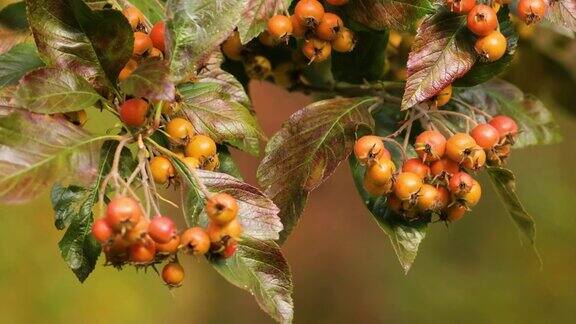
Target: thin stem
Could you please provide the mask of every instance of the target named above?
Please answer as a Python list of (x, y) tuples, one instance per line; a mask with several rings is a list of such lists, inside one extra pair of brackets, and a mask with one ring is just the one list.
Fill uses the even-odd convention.
[[(147, 151), (142, 139), (141, 134), (138, 138), (138, 143), (139, 153), (138, 151), (139, 166), (141, 173), (141, 180), (143, 187), (144, 191), (151, 203), (152, 207), (157, 215), (160, 215), (161, 213), (157, 203), (154, 198), (150, 196), (151, 190), (149, 183), (151, 182), (148, 174), (151, 174), (148, 161), (145, 155)], [(155, 185), (152, 181), (152, 185), (155, 186)]]
[(435, 110), (433, 111), (429, 111), (430, 115), (431, 114), (452, 115), (455, 116), (468, 120), (475, 126), (478, 124), (476, 120), (473, 119), (469, 116), (462, 113), (452, 111), (444, 110)]
[(457, 98), (453, 98), (451, 99), (458, 103), (459, 103), (470, 109), (470, 110), (478, 113), (490, 119), (493, 117), (488, 113), (476, 107)]
[(433, 124), (437, 126), (439, 125), (444, 129), (446, 133), (450, 136), (454, 135), (454, 133), (441, 121), (435, 118), (431, 118), (430, 120)]
[(410, 122), (407, 128), (406, 133), (404, 139), (403, 148), (405, 152), (407, 149), (408, 144), (410, 136), (413, 123), (414, 119), (415, 120), (413, 111), (412, 110), (410, 114), (411, 118), (409, 119), (413, 122)]

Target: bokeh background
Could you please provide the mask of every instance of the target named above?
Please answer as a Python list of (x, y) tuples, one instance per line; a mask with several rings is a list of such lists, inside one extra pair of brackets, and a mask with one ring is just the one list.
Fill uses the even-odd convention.
[[(449, 228), (439, 225), (431, 226), (412, 270), (407, 276), (402, 272), (387, 238), (375, 224), (357, 196), (347, 165), (342, 165), (333, 177), (313, 194), (300, 224), (283, 249), (291, 265), (294, 278), (295, 323), (551, 323), (576, 321), (576, 215), (573, 203), (576, 197), (576, 144), (575, 70), (576, 54), (562, 56), (549, 47), (542, 48), (525, 42), (520, 49), (519, 58), (505, 77), (542, 99), (554, 113), (561, 126), (565, 140), (562, 144), (515, 151), (508, 165), (517, 173), (519, 194), (538, 223), (537, 241), (543, 262), (542, 268), (530, 250), (521, 246), (519, 236), (489, 184), (485, 182), (484, 198), (471, 214)], [(112, 268), (99, 266), (84, 284), (80, 284), (61, 258), (57, 246), (62, 233), (55, 229), (47, 194), (24, 206), (0, 206), (0, 323), (273, 323), (260, 309), (250, 295), (228, 284), (202, 260), (184, 258), (187, 275), (183, 288), (169, 291), (154, 272), (139, 272), (129, 269), (119, 272)], [(272, 134), (291, 113), (305, 105), (310, 99), (300, 94), (291, 94), (268, 83), (252, 83), (251, 88), (255, 108), (268, 135)], [(253, 183), (258, 159), (234, 152), (248, 181)], [(98, 123), (97, 114), (90, 113), (91, 124)]]

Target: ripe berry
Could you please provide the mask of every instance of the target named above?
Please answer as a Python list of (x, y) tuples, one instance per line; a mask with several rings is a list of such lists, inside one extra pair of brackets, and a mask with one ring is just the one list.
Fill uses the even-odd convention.
[(209, 218), (215, 223), (219, 225), (224, 225), (236, 218), (239, 208), (238, 204), (235, 198), (230, 195), (226, 193), (217, 193), (208, 198), (206, 204), (206, 212)]
[(153, 262), (155, 258), (156, 250), (155, 243), (151, 239), (147, 239), (142, 242), (133, 243), (129, 248), (129, 260), (136, 264), (148, 264)]
[(145, 21), (144, 15), (142, 13), (138, 8), (132, 6), (125, 8), (122, 12), (123, 14), (127, 19), (131, 26), (133, 30), (136, 30), (138, 26), (139, 25), (143, 24)]
[(465, 194), (470, 191), (472, 187), (475, 180), (468, 174), (464, 172), (458, 172), (452, 176), (448, 184), (448, 188), (453, 195), (457, 196), (461, 196)]
[(92, 234), (95, 239), (99, 242), (103, 244), (109, 241), (112, 236), (113, 232), (112, 228), (110, 226), (104, 218), (101, 218), (93, 222), (92, 229)]
[(267, 25), (267, 30), (270, 35), (273, 39), (280, 40), (284, 40), (291, 36), (293, 31), (293, 27), (291, 19), (287, 16), (281, 15), (275, 15), (268, 20)]
[(264, 31), (258, 36), (258, 40), (264, 45), (268, 47), (274, 47), (278, 44), (279, 40), (273, 37), (272, 36), (268, 31)]
[(142, 55), (146, 52), (152, 49), (153, 46), (152, 41), (148, 35), (142, 32), (135, 32), (134, 35), (134, 40), (133, 55)]
[(437, 210), (440, 205), (440, 195), (438, 189), (432, 185), (428, 184), (423, 184), (420, 190), (419, 189), (416, 205), (417, 208), (422, 211), (432, 211)]
[(191, 123), (187, 120), (183, 118), (173, 118), (166, 126), (166, 131), (170, 137), (176, 140), (186, 140), (194, 135), (194, 129)]
[(348, 0), (326, 0), (326, 1), (329, 5), (336, 6), (341, 6), (346, 4), (350, 1)]
[(202, 169), (209, 171), (215, 171), (220, 165), (218, 154), (217, 154), (215, 155), (214, 155), (205, 160), (202, 166)]
[(416, 151), (421, 159), (425, 162), (435, 161), (439, 159), (444, 155), (446, 148), (446, 140), (444, 136), (439, 132), (434, 130), (428, 130), (423, 132), (416, 137), (414, 146)]
[(396, 168), (394, 164), (391, 159), (385, 158), (381, 158), (367, 167), (365, 174), (365, 178), (370, 179), (374, 184), (378, 186), (382, 186), (391, 183)]
[(397, 177), (394, 183), (393, 189), (396, 196), (401, 200), (410, 200), (415, 197), (415, 196), (421, 188), (423, 184), (423, 180), (416, 174), (409, 172), (401, 172)]
[(423, 179), (427, 177), (430, 173), (430, 169), (427, 165), (423, 163), (421, 159), (417, 158), (412, 158), (405, 161), (402, 167), (402, 171), (405, 172), (411, 172), (416, 174), (422, 178)]
[(316, 62), (321, 62), (328, 59), (331, 53), (331, 45), (330, 43), (316, 38), (312, 38), (305, 41), (304, 45), (302, 49), (303, 54), (309, 59), (309, 63)]
[(106, 214), (106, 221), (113, 229), (117, 231), (121, 230), (125, 226), (130, 227), (138, 222), (142, 215), (142, 212), (139, 203), (134, 199), (129, 197), (119, 196), (110, 201), (107, 207)]
[(138, 98), (134, 98), (125, 101), (120, 107), (119, 110), (120, 118), (122, 122), (129, 126), (136, 127), (142, 127), (145, 123), (148, 110), (148, 104), (145, 100)]
[(449, 190), (445, 187), (441, 186), (437, 188), (438, 192), (438, 198), (437, 203), (438, 201), (437, 208), (439, 210), (441, 210), (445, 208), (449, 205), (450, 199), (451, 198)]
[(478, 4), (468, 13), (467, 20), (467, 28), (475, 34), (481, 36), (485, 36), (489, 34), (494, 31), (498, 27), (498, 23), (497, 16), (494, 10), (488, 5)]
[(539, 22), (545, 15), (548, 7), (546, 1), (542, 0), (519, 0), (517, 7), (517, 13), (520, 19), (529, 25), (535, 23)]
[(171, 262), (167, 264), (163, 267), (162, 274), (162, 279), (168, 286), (173, 287), (180, 287), (184, 279), (184, 270), (181, 264), (175, 261), (176, 262)]
[(213, 222), (210, 222), (207, 227), (206, 230), (211, 242), (217, 244), (221, 243), (225, 243), (224, 240), (230, 238), (236, 239), (240, 237), (242, 233), (242, 227), (239, 221), (236, 219), (224, 225), (219, 225)]
[(190, 169), (197, 169), (201, 166), (201, 162), (196, 158), (192, 157), (184, 157), (183, 159), (182, 157), (182, 162)]
[(471, 130), (470, 134), (475, 141), (481, 148), (485, 149), (489, 149), (495, 146), (499, 142), (500, 136), (498, 130), (489, 124), (479, 124)]
[(210, 247), (210, 239), (207, 233), (203, 228), (199, 227), (193, 227), (189, 228), (181, 234), (181, 238), (180, 240), (182, 246), (188, 254), (198, 255), (202, 255), (208, 252)]
[(150, 167), (153, 179), (156, 183), (160, 184), (164, 184), (168, 182), (172, 178), (175, 176), (175, 171), (174, 167), (169, 159), (163, 156), (155, 156), (150, 161)]
[(114, 265), (121, 265), (128, 261), (128, 250), (131, 244), (122, 237), (118, 235), (114, 237), (110, 243), (103, 246), (103, 251), (106, 255), (106, 259), (107, 263), (111, 263)]
[(452, 222), (456, 221), (462, 218), (466, 212), (467, 208), (463, 206), (456, 204), (453, 205), (447, 209), (446, 214), (446, 220)]
[(503, 57), (506, 52), (507, 46), (507, 42), (505, 36), (501, 33), (496, 30), (485, 36), (476, 40), (475, 47), (476, 52), (487, 62), (493, 62), (498, 60)]
[(157, 216), (152, 219), (148, 227), (148, 233), (153, 240), (157, 243), (164, 244), (169, 242), (172, 238), (176, 236), (176, 226), (174, 222), (171, 218), (162, 216)]
[(458, 199), (463, 202), (464, 202), (467, 207), (471, 207), (476, 205), (479, 201), (481, 197), (481, 185), (475, 180), (473, 180), (473, 182), (472, 186), (468, 192), (463, 195)]
[(473, 9), (476, 4), (476, 0), (447, 0), (447, 4), (451, 11), (455, 13), (466, 13)]
[(374, 197), (382, 196), (391, 192), (392, 186), (392, 181), (389, 182), (381, 185), (377, 184), (370, 178), (365, 176), (363, 180), (363, 186), (367, 193)]
[(191, 137), (189, 142), (185, 148), (185, 155), (189, 157), (194, 157), (202, 161), (210, 157), (215, 155), (217, 152), (217, 147), (215, 142), (209, 137), (205, 135), (196, 135)]
[(333, 40), (340, 31), (343, 26), (343, 23), (341, 19), (338, 15), (331, 13), (325, 13), (320, 23), (315, 30), (316, 36), (320, 39), (324, 40), (329, 41)]
[(229, 258), (233, 256), (237, 250), (237, 245), (238, 247), (237, 241), (233, 239), (230, 240), (229, 239), (224, 250), (221, 255), (225, 258)]
[(436, 107), (441, 107), (445, 105), (450, 101), (452, 94), (452, 87), (453, 86), (449, 85), (448, 86), (441, 90), (433, 97), (433, 101), (436, 103)]
[(154, 24), (150, 32), (150, 38), (152, 42), (154, 47), (158, 49), (162, 52), (165, 52), (165, 24), (162, 20)]
[(393, 195), (388, 196), (387, 204), (390, 209), (397, 214), (403, 216), (407, 218), (414, 218), (417, 214), (416, 209), (412, 207), (414, 207), (413, 203), (408, 201), (404, 201), (400, 200), (397, 196)]
[(497, 129), (500, 135), (500, 139), (511, 137), (515, 136), (518, 132), (518, 126), (515, 121), (511, 118), (507, 116), (503, 115), (499, 115), (493, 117), (489, 122), (490, 126), (491, 125), (496, 129)]
[(127, 241), (131, 243), (143, 242), (147, 238), (148, 232), (149, 220), (142, 217), (139, 221), (126, 231), (123, 237)]
[(462, 166), (467, 169), (474, 170), (478, 170), (484, 166), (486, 161), (486, 154), (484, 150), (479, 146), (475, 146), (471, 151), (465, 158), (461, 163)]
[(180, 243), (180, 236), (176, 235), (167, 243), (161, 244), (156, 243), (156, 247), (157, 253), (168, 254), (174, 254), (178, 252), (178, 250)]
[(294, 9), (294, 14), (302, 25), (310, 27), (314, 27), (318, 25), (322, 19), (325, 13), (324, 8), (320, 2), (316, 0), (300, 0), (296, 5)]
[(243, 52), (243, 48), (238, 31), (234, 31), (229, 38), (222, 43), (221, 48), (223, 53), (228, 59), (236, 61), (240, 61), (243, 57), (242, 52)]
[(465, 133), (456, 133), (447, 140), (446, 145), (446, 155), (451, 159), (456, 162), (460, 163), (465, 160), (468, 155), (472, 152), (477, 145), (474, 139), (469, 135)]
[(439, 160), (432, 163), (430, 168), (432, 176), (441, 176), (445, 175), (450, 177), (451, 176), (459, 172), (460, 170), (458, 163), (446, 158), (443, 158)]
[(138, 65), (136, 61), (132, 59), (129, 59), (129, 60), (124, 67), (120, 72), (118, 77), (118, 81), (122, 81), (128, 78), (136, 69)]
[(308, 30), (308, 27), (300, 22), (300, 21), (296, 15), (292, 15), (291, 14), (290, 19), (292, 23), (293, 30), (292, 31), (292, 36), (299, 39), (305, 37), (306, 34)]
[(342, 53), (350, 52), (353, 50), (356, 44), (355, 33), (345, 27), (342, 27), (335, 37), (331, 43), (332, 49), (337, 52), (344, 52)]
[(366, 135), (356, 140), (354, 147), (354, 153), (359, 162), (363, 164), (369, 163), (370, 161), (377, 160), (383, 158), (387, 159), (391, 159), (391, 156), (389, 152), (385, 147), (383, 142), (378, 136), (370, 135)]

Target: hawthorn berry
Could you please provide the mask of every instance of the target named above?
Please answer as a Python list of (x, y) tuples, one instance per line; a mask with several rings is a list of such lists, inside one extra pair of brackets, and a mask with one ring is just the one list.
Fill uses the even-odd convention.
[(109, 241), (111, 238), (113, 234), (113, 230), (104, 218), (100, 218), (93, 223), (91, 231), (94, 238), (99, 242), (103, 244)]
[(154, 48), (156, 48), (162, 52), (165, 52), (165, 25), (164, 21), (160, 21), (153, 25), (149, 35), (152, 42)]
[(342, 27), (335, 37), (331, 43), (332, 49), (337, 52), (343, 52), (341, 53), (351, 52), (354, 48), (356, 44), (356, 40), (355, 37), (354, 32), (345, 27)]
[(385, 158), (381, 158), (374, 163), (370, 164), (367, 168), (364, 176), (372, 181), (376, 186), (382, 186), (391, 183), (396, 168), (394, 164), (391, 159)]
[(125, 226), (130, 227), (138, 222), (142, 215), (142, 211), (140, 206), (138, 202), (134, 199), (130, 197), (118, 196), (111, 200), (107, 207), (106, 214), (105, 218), (107, 223), (115, 230), (118, 231), (125, 227)]
[(166, 131), (171, 138), (178, 140), (186, 140), (194, 135), (194, 129), (192, 124), (187, 120), (183, 118), (178, 117), (171, 120), (167, 123), (166, 127)]
[(387, 203), (388, 207), (394, 212), (399, 215), (403, 216), (407, 218), (412, 218), (417, 215), (416, 210), (413, 203), (409, 201), (403, 201), (393, 194), (388, 196)]
[(441, 158), (444, 154), (446, 150), (446, 139), (440, 132), (433, 130), (428, 130), (423, 132), (416, 137), (414, 146), (416, 151), (418, 155), (424, 162), (428, 162), (435, 161)]
[(321, 21), (325, 13), (324, 8), (320, 2), (316, 0), (300, 0), (296, 5), (294, 9), (294, 14), (300, 23), (305, 26), (312, 27), (316, 27)]
[(507, 46), (507, 41), (504, 35), (500, 31), (495, 30), (486, 36), (480, 38), (476, 40), (475, 47), (476, 52), (487, 62), (493, 62), (498, 60), (503, 57), (506, 52)]
[(131, 59), (129, 59), (129, 60), (120, 72), (118, 77), (118, 81), (122, 81), (126, 79), (135, 71), (138, 66), (137, 62), (135, 60)]
[(463, 206), (456, 204), (455, 204), (451, 206), (446, 210), (446, 220), (450, 222), (454, 222), (462, 218), (466, 212), (467, 208)]
[(500, 135), (500, 139), (516, 136), (518, 132), (518, 126), (515, 121), (511, 118), (507, 116), (503, 115), (499, 115), (493, 117), (489, 122), (490, 125), (494, 127), (498, 131)]
[(180, 287), (184, 279), (185, 274), (184, 269), (181, 264), (176, 261), (165, 264), (163, 268), (162, 273), (162, 278), (165, 283), (170, 287)]
[(315, 33), (319, 39), (327, 41), (332, 41), (341, 30), (343, 26), (342, 19), (337, 15), (332, 13), (325, 13), (322, 19), (317, 27), (316, 26)]
[(411, 200), (416, 197), (416, 195), (421, 188), (423, 184), (423, 180), (417, 174), (410, 172), (401, 172), (397, 176), (393, 186), (394, 194), (401, 200)]
[(152, 177), (156, 183), (160, 184), (164, 184), (168, 182), (172, 178), (175, 176), (175, 171), (174, 167), (169, 159), (163, 156), (154, 156), (150, 161), (150, 168), (152, 175)]
[(545, 0), (519, 0), (517, 7), (517, 13), (520, 19), (528, 25), (539, 22), (545, 15), (548, 8), (548, 5)]
[(441, 90), (433, 97), (433, 101), (435, 102), (436, 106), (437, 107), (441, 107), (445, 105), (450, 101), (452, 94), (452, 87), (453, 86), (449, 85), (447, 86)]
[(431, 174), (435, 177), (437, 176), (441, 176), (445, 175), (449, 177), (459, 172), (460, 170), (458, 163), (446, 158), (443, 158), (439, 160), (432, 163), (430, 167)]
[(184, 157), (180, 160), (190, 169), (196, 169), (200, 168), (201, 164), (201, 163), (197, 158), (193, 157)]
[(491, 125), (486, 123), (482, 124), (479, 124), (473, 128), (470, 132), (471, 136), (480, 147), (484, 149), (489, 149), (495, 146), (499, 142), (500, 136), (498, 130)]
[(433, 211), (438, 209), (441, 204), (440, 199), (440, 194), (438, 190), (435, 186), (428, 184), (423, 184), (418, 192), (418, 196), (416, 202), (416, 206), (419, 210), (424, 211)]
[(140, 127), (145, 124), (148, 111), (148, 102), (140, 98), (134, 98), (126, 100), (120, 107), (119, 110), (120, 118), (122, 122), (129, 126), (136, 127)]
[(134, 243), (141, 242), (147, 238), (148, 232), (148, 228), (150, 221), (146, 218), (142, 217), (138, 222), (128, 229), (126, 231), (123, 237), (127, 242)]
[(329, 58), (332, 48), (330, 43), (316, 38), (312, 38), (305, 41), (304, 45), (302, 49), (303, 54), (309, 59), (309, 63), (316, 62), (321, 62)]
[(370, 135), (366, 135), (356, 140), (354, 147), (354, 152), (355, 156), (360, 163), (365, 164), (382, 158), (387, 159), (391, 159), (391, 156), (388, 150), (385, 148), (384, 143), (378, 136)]
[(142, 32), (135, 32), (134, 35), (134, 40), (133, 55), (142, 55), (153, 48), (153, 46), (152, 41), (148, 35)]
[(468, 192), (459, 197), (459, 200), (465, 204), (465, 206), (470, 207), (475, 206), (479, 201), (481, 197), (481, 185), (475, 180), (473, 180), (473, 184)]
[(103, 245), (103, 251), (106, 256), (107, 263), (111, 263), (113, 265), (121, 265), (128, 261), (128, 251), (131, 244), (121, 236), (117, 236), (113, 237), (110, 243)]
[(486, 154), (484, 150), (479, 146), (475, 146), (470, 152), (464, 159), (461, 163), (462, 166), (467, 169), (474, 170), (478, 170), (484, 166), (486, 162)]
[(176, 226), (174, 222), (171, 218), (163, 216), (157, 216), (152, 219), (149, 224), (148, 229), (148, 235), (157, 243), (164, 244), (170, 242), (176, 235)]
[(127, 19), (133, 30), (136, 30), (139, 26), (140, 25), (144, 24), (145, 20), (145, 18), (142, 12), (137, 8), (133, 6), (129, 6), (131, 7), (126, 7), (122, 12), (123, 14)]
[(268, 20), (267, 25), (267, 31), (272, 38), (276, 40), (285, 40), (292, 35), (293, 30), (293, 26), (292, 21), (289, 16), (281, 15), (275, 15)]
[(185, 155), (189, 157), (194, 157), (201, 161), (203, 161), (212, 156), (216, 155), (217, 151), (217, 147), (215, 142), (209, 136), (199, 134), (191, 137), (188, 143), (185, 148)]
[(162, 244), (158, 244), (157, 242), (156, 247), (157, 253), (166, 254), (174, 254), (178, 252), (178, 249), (180, 245), (180, 236), (176, 235), (169, 242)]
[(408, 159), (403, 163), (402, 170), (404, 172), (411, 172), (418, 175), (419, 176), (423, 179), (427, 177), (430, 173), (431, 172), (430, 167), (423, 163), (421, 159), (417, 158), (410, 158), (412, 159)]
[(451, 11), (455, 13), (468, 13), (476, 4), (476, 0), (446, 0), (447, 4)]
[(210, 248), (210, 239), (207, 232), (203, 228), (199, 227), (194, 227), (186, 229), (181, 235), (180, 240), (182, 246), (186, 252), (186, 253), (196, 255), (202, 255), (208, 252)]
[(156, 247), (154, 241), (150, 239), (146, 239), (141, 242), (134, 243), (130, 245), (128, 252), (129, 260), (134, 263), (143, 265), (152, 263), (154, 261), (156, 252)]
[(225, 243), (225, 239), (231, 238), (236, 239), (240, 237), (242, 233), (242, 227), (240, 223), (237, 219), (235, 219), (226, 224), (222, 225), (212, 222), (209, 223), (206, 229), (206, 233), (207, 233), (209, 237), (211, 242), (215, 244)]
[(437, 187), (438, 194), (437, 205), (437, 210), (441, 210), (445, 208), (449, 205), (451, 197), (449, 190), (445, 187), (443, 186), (439, 186), (441, 187)]
[(341, 6), (346, 4), (350, 1), (348, 0), (326, 0), (326, 3), (333, 6)]
[(474, 139), (469, 135), (465, 133), (456, 133), (449, 138), (446, 143), (446, 155), (451, 159), (456, 162), (460, 163), (465, 160), (468, 155), (471, 154), (477, 145)]
[(498, 26), (498, 22), (496, 13), (490, 6), (482, 4), (478, 4), (468, 13), (467, 20), (467, 26), (470, 31), (479, 36), (485, 36), (496, 30)]
[(293, 30), (292, 31), (292, 36), (298, 39), (305, 37), (306, 34), (308, 30), (308, 27), (300, 22), (300, 21), (296, 15), (291, 15), (290, 18), (292, 25)]
[(374, 182), (371, 178), (365, 176), (363, 180), (363, 186), (367, 193), (375, 197), (381, 196), (391, 192), (392, 186), (393, 185), (392, 181), (388, 182), (384, 184), (378, 184)]
[(221, 49), (223, 53), (228, 59), (236, 61), (241, 61), (243, 57), (243, 48), (238, 31), (234, 31), (221, 45)]
[(210, 157), (205, 160), (202, 166), (203, 169), (209, 171), (213, 171), (217, 169), (220, 165), (218, 154), (217, 154)]
[(464, 172), (458, 172), (451, 177), (448, 183), (448, 188), (453, 195), (458, 196), (462, 196), (470, 191), (475, 181), (468, 173)]
[(230, 195), (226, 193), (216, 193), (207, 199), (205, 208), (208, 216), (214, 223), (218, 225), (222, 225), (226, 224), (235, 219), (238, 213), (239, 207), (237, 202), (235, 198)]
[(278, 39), (275, 39), (269, 32), (265, 30), (258, 36), (258, 40), (264, 45), (268, 47), (275, 47), (278, 43)]

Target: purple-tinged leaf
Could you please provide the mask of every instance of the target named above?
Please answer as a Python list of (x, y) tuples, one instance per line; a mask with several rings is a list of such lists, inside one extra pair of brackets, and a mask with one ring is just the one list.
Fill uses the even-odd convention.
[(139, 65), (137, 69), (125, 80), (120, 83), (120, 87), (124, 93), (137, 97), (147, 98), (146, 99), (158, 101), (162, 100), (167, 101), (173, 101), (175, 97), (175, 86), (169, 77), (169, 69), (161, 60), (149, 60)]
[(257, 36), (266, 29), (268, 19), (276, 14), (282, 14), (287, 12), (292, 0), (244, 0), (245, 4), (245, 8), (243, 13), (241, 22), (238, 26), (238, 29), (242, 43), (246, 43)]
[(548, 20), (553, 24), (557, 24), (572, 31), (572, 32), (576, 33), (576, 0), (547, 0), (550, 4), (546, 18)]
[(368, 27), (378, 30), (386, 30), (390, 29), (399, 30), (409, 30), (413, 29), (417, 21), (425, 15), (434, 12), (433, 1), (429, 0), (356, 0), (350, 2), (346, 9), (348, 10), (351, 18), (356, 21)]

